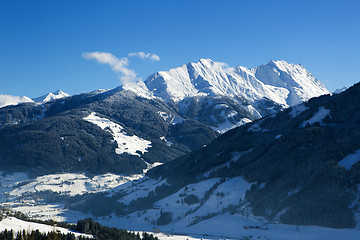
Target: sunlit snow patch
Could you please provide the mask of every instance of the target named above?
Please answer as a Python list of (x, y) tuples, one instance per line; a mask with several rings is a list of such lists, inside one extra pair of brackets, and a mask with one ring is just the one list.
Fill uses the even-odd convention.
[(22, 196), (23, 194), (40, 192), (43, 191), (50, 191), (73, 196), (81, 194), (90, 193), (95, 193), (109, 190), (126, 183), (126, 182), (135, 180), (144, 176), (140, 174), (128, 176), (117, 175), (109, 173), (96, 176), (89, 178), (84, 174), (66, 173), (61, 174), (53, 174), (41, 176), (28, 182), (28, 183), (16, 188), (9, 193), (9, 195), (14, 196)]
[(164, 163), (159, 162), (155, 162), (152, 164), (148, 164), (150, 163), (144, 162), (147, 164), (147, 168), (145, 169), (143, 169), (143, 173), (145, 174), (147, 172), (151, 169), (158, 166), (162, 165)]
[(317, 122), (319, 122), (322, 127), (323, 125), (323, 123), (322, 122), (325, 117), (329, 115), (330, 111), (331, 110), (326, 109), (323, 107), (319, 107), (318, 112), (316, 112), (313, 116), (313, 117), (308, 120), (303, 122), (300, 126), (300, 127), (304, 127), (308, 124), (313, 124)]
[[(216, 127), (211, 127), (213, 130), (218, 132), (222, 134), (232, 129), (246, 124), (253, 121), (247, 118), (243, 118), (238, 122), (234, 120), (232, 120), (236, 123), (231, 122), (227, 117), (223, 123), (218, 123), (218, 126)], [(216, 120), (214, 117), (213, 120), (215, 119), (216, 122)]]
[(161, 116), (163, 120), (167, 122), (171, 122), (172, 121), (172, 117), (171, 114), (165, 113), (167, 112), (160, 111), (156, 112)]
[(342, 159), (342, 160), (338, 162), (338, 165), (345, 168), (346, 170), (350, 170), (353, 165), (360, 161), (360, 150), (358, 150), (353, 153), (348, 155)]
[(126, 153), (133, 155), (140, 156), (139, 152), (143, 153), (148, 151), (146, 150), (151, 147), (151, 142), (147, 140), (141, 138), (135, 135), (131, 136), (127, 135), (124, 128), (118, 124), (115, 123), (105, 118), (98, 117), (94, 111), (88, 117), (82, 118), (85, 120), (97, 125), (104, 130), (110, 132), (113, 136), (114, 140), (117, 144), (117, 148), (115, 150), (117, 154), (121, 154)]
[(148, 88), (146, 86), (144, 82), (140, 81), (136, 82), (135, 84), (135, 82), (127, 83), (122, 86), (124, 90), (128, 90), (133, 92), (137, 95), (143, 98), (150, 99), (155, 99), (152, 92), (150, 92)]

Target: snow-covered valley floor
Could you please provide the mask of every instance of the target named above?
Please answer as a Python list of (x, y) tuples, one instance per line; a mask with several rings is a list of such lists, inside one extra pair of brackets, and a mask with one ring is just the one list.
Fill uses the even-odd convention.
[[(51, 191), (62, 196), (71, 196), (80, 195), (89, 192), (102, 192), (112, 196), (120, 192), (127, 192), (126, 196), (117, 201), (127, 204), (133, 199), (146, 196), (148, 192), (159, 186), (166, 184), (166, 180), (159, 181), (140, 176), (123, 176), (111, 174), (106, 174), (90, 177), (83, 174), (59, 174), (47, 175), (31, 179), (24, 173), (0, 174), (0, 200), (1, 206), (8, 207), (21, 212), (33, 218), (44, 220), (51, 220), (75, 223), (80, 219), (91, 217), (105, 226), (121, 228), (136, 231), (161, 232), (154, 234), (162, 240), (175, 239), (256, 239), (289, 240), (307, 239), (311, 240), (360, 239), (360, 230), (354, 229), (334, 229), (315, 226), (298, 226), (270, 223), (262, 218), (254, 217), (245, 205), (242, 213), (237, 212), (233, 214), (228, 211), (222, 211), (236, 204), (242, 204), (246, 190), (252, 186), (241, 177), (226, 179), (221, 181), (217, 178), (210, 178), (188, 186), (165, 198), (158, 201), (154, 204), (155, 208), (149, 210), (136, 212), (124, 217), (119, 217), (114, 214), (102, 217), (98, 217), (72, 210), (67, 209), (63, 203), (50, 203), (37, 199), (31, 198), (27, 196), (44, 191)], [(161, 208), (172, 212), (173, 220), (170, 224), (159, 226), (154, 223), (161, 213)], [(215, 186), (215, 190), (207, 197), (206, 201), (189, 204), (184, 204), (186, 197), (191, 196), (202, 200), (208, 190)], [(4, 219), (0, 229), (11, 228)]]

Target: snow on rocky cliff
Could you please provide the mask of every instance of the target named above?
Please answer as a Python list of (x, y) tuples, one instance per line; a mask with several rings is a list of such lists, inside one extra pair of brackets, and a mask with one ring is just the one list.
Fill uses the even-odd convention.
[(243, 97), (254, 104), (257, 100), (268, 99), (285, 106), (290, 106), (298, 104), (310, 98), (329, 93), (322, 83), (302, 66), (298, 64), (290, 64), (284, 61), (271, 61), (267, 64), (254, 68), (250, 69), (240, 66), (233, 68), (228, 67), (223, 63), (215, 62), (209, 59), (201, 59), (196, 63), (189, 63), (180, 67), (172, 69), (168, 71), (160, 71), (150, 76), (145, 82), (148, 88), (157, 96), (167, 100), (173, 100), (177, 102), (187, 97), (199, 96), (203, 95), (214, 96)]

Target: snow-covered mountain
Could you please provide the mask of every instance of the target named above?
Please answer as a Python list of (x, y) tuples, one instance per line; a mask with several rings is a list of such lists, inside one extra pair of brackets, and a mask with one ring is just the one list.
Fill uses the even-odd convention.
[(150, 76), (145, 82), (146, 86), (153, 95), (162, 99), (168, 102), (174, 102), (178, 107), (183, 116), (194, 118), (221, 133), (225, 132), (233, 128), (279, 111), (284, 108), (295, 105), (314, 97), (330, 93), (318, 79), (317, 79), (301, 65), (297, 64), (290, 64), (284, 61), (271, 61), (267, 64), (254, 68), (250, 69), (240, 66), (234, 68), (230, 67), (223, 63), (213, 61), (209, 59), (201, 59), (196, 63), (189, 63), (177, 68), (158, 72)]
[(209, 59), (201, 59), (196, 63), (189, 63), (180, 67), (172, 69), (168, 71), (160, 71), (150, 76), (145, 82), (148, 88), (157, 96), (167, 100), (171, 100), (178, 102), (187, 97), (202, 96), (227, 96), (235, 99), (241, 97), (253, 103), (263, 99), (269, 99), (279, 104), (286, 106), (296, 105), (313, 97), (330, 93), (318, 79), (317, 79), (301, 65), (297, 64), (290, 64), (284, 61), (271, 61), (267, 64), (254, 68), (249, 69), (245, 67), (239, 66), (234, 68), (228, 67), (223, 63), (215, 62)]
[(33, 101), (41, 103), (49, 102), (50, 101), (67, 97), (71, 96), (70, 95), (66, 93), (61, 90), (58, 90), (52, 93), (49, 93), (45, 95), (35, 98), (32, 99)]
[(4, 95), (0, 95), (0, 108), (3, 107), (11, 105), (16, 105), (20, 103), (31, 102), (33, 102), (33, 100), (25, 96), (20, 96)]

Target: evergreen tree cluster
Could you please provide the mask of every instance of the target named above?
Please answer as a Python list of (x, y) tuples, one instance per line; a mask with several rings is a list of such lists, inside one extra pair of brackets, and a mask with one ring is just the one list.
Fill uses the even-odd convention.
[(90, 238), (81, 236), (77, 237), (72, 233), (63, 234), (63, 233), (54, 232), (42, 233), (38, 230), (29, 232), (24, 231), (26, 230), (20, 231), (15, 234), (15, 232), (11, 230), (10, 231), (6, 230), (2, 231), (4, 232), (0, 232), (0, 240), (88, 240), (92, 238)]
[(93, 219), (89, 218), (90, 219), (79, 220), (77, 223), (76, 230), (80, 232), (93, 235), (96, 240), (120, 240), (118, 239), (125, 240), (158, 240), (158, 238), (153, 236), (153, 235), (145, 233), (143, 233), (141, 237), (139, 233), (138, 234), (132, 233), (128, 231), (115, 228), (106, 227), (94, 221)]

